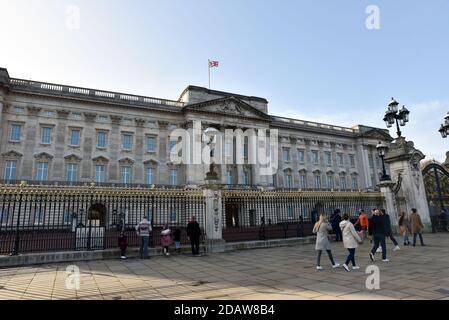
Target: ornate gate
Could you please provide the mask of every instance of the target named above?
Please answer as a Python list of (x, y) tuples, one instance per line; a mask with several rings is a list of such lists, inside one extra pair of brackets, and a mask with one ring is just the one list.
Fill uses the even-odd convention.
[(432, 224), (433, 231), (444, 230), (448, 230), (447, 221), (447, 215), (449, 207), (449, 171), (442, 165), (435, 161), (432, 161), (425, 164), (422, 171), (426, 193)]

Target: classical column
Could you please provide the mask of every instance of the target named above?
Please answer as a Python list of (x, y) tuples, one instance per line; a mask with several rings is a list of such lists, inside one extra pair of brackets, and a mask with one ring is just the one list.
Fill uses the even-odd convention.
[(159, 172), (159, 183), (164, 184), (168, 184), (169, 182), (168, 169), (167, 164), (169, 161), (169, 153), (167, 145), (168, 145), (168, 131), (167, 131), (169, 122), (165, 121), (158, 121), (159, 131), (159, 150), (158, 154), (159, 154), (160, 165), (158, 166)]
[[(83, 129), (84, 130), (83, 134), (84, 140), (82, 150), (81, 174), (81, 178), (86, 181), (92, 181), (94, 180), (92, 167), (92, 163), (93, 151), (95, 147), (96, 141), (96, 133), (94, 123), (97, 113), (84, 113), (85, 121), (86, 124)], [(107, 169), (107, 174), (109, 171)]]
[(22, 179), (27, 180), (34, 180), (33, 173), (34, 159), (33, 155), (35, 151), (36, 143), (38, 142), (39, 132), (38, 113), (42, 109), (31, 105), (27, 107), (28, 115), (26, 125), (26, 129), (23, 125), (23, 129), (26, 133), (24, 139), (24, 147), (23, 149), (25, 154), (23, 158), (22, 165), (22, 169), (20, 170)]
[(133, 146), (133, 153), (135, 157), (134, 161), (135, 160), (133, 168), (133, 183), (145, 183), (145, 177), (143, 161), (144, 154), (146, 149), (145, 142), (144, 131), (143, 129), (145, 124), (145, 120), (140, 118), (136, 118), (135, 121), (136, 125), (135, 140), (135, 146)]
[(366, 148), (366, 146), (361, 143), (357, 143), (356, 147), (357, 153), (357, 167), (360, 179), (359, 184), (360, 184), (359, 188), (364, 189), (368, 188), (371, 184), (370, 174), (370, 170), (368, 156), (368, 152)]
[(5, 124), (2, 123), (3, 119), (3, 113), (4, 107), (3, 96), (0, 95), (0, 143), (0, 154), (1, 154), (7, 150), (3, 150), (3, 148), (2, 148), (4, 144), (3, 141), (7, 141), (5, 140), (7, 139), (3, 140), (2, 132), (3, 134), (3, 127), (5, 127)]
[(67, 141), (65, 141), (66, 137), (69, 137), (66, 130), (67, 126), (67, 118), (70, 112), (64, 109), (56, 110), (58, 119), (55, 129), (54, 138), (55, 136), (55, 148), (54, 161), (52, 169), (52, 177), (57, 180), (64, 180), (65, 176), (64, 167), (64, 154), (67, 143)]

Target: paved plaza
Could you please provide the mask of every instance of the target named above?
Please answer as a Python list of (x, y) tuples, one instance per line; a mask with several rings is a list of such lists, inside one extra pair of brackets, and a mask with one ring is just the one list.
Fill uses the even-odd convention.
[[(392, 244), (387, 240), (391, 262), (383, 264), (378, 253), (374, 263), (368, 259), (369, 242), (365, 242), (357, 251), (357, 260), (362, 269), (348, 272), (341, 268), (333, 270), (325, 254), (322, 258), (323, 271), (316, 271), (315, 266), (316, 253), (313, 245), (306, 245), (239, 251), (195, 257), (187, 255), (173, 255), (169, 257), (154, 257), (148, 260), (129, 259), (125, 261), (112, 260), (57, 264), (0, 269), (0, 299), (315, 299), (449, 299), (449, 233), (425, 234), (426, 247), (401, 246), (401, 251), (391, 252)], [(380, 268), (380, 290), (367, 290), (365, 284), (368, 274), (365, 274), (365, 268), (372, 263)], [(71, 264), (78, 266), (81, 273), (79, 290), (66, 288), (66, 267)], [(341, 243), (333, 243), (333, 251), (337, 261), (342, 263), (346, 252)]]

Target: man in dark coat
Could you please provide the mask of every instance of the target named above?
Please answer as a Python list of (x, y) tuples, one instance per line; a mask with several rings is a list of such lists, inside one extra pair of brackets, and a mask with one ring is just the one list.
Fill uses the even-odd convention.
[(199, 243), (201, 234), (201, 230), (199, 225), (197, 221), (196, 220), (195, 216), (192, 216), (191, 221), (188, 223), (187, 228), (187, 235), (191, 243), (192, 253), (194, 255), (198, 255), (199, 253)]
[(369, 233), (370, 239), (374, 239), (374, 245), (369, 255), (371, 260), (374, 261), (374, 256), (380, 244), (382, 248), (382, 259), (385, 263), (389, 261), (386, 256), (386, 243), (385, 238), (388, 233), (388, 230), (386, 218), (379, 210), (375, 210), (373, 215), (369, 222)]
[(332, 228), (336, 235), (336, 237), (335, 241), (341, 241), (343, 240), (342, 236), (342, 232), (340, 227), (339, 225), (341, 221), (340, 209), (335, 209), (333, 214), (331, 216), (329, 221), (330, 221)]

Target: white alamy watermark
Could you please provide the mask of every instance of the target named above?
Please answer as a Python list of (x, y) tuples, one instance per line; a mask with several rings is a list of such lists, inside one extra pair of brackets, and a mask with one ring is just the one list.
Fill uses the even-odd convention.
[(66, 8), (65, 12), (66, 16), (65, 22), (67, 28), (72, 31), (75, 30), (79, 30), (80, 28), (80, 9), (78, 6), (74, 5), (70, 5)]
[(380, 288), (380, 270), (378, 266), (374, 265), (370, 265), (366, 267), (365, 273), (369, 275), (365, 281), (365, 285), (368, 290), (379, 290)]
[(65, 283), (66, 289), (71, 290), (79, 290), (80, 288), (80, 270), (78, 266), (74, 265), (70, 265), (66, 267), (66, 276)]
[(237, 165), (244, 164), (259, 165), (259, 175), (272, 175), (276, 173), (278, 169), (278, 130), (274, 129), (248, 129), (244, 130), (238, 129), (225, 129), (223, 132), (211, 127), (203, 130), (201, 121), (195, 120), (191, 129), (186, 129), (178, 128), (171, 131), (169, 135), (170, 151), (170, 162), (174, 164), (204, 164), (209, 165), (212, 163), (216, 164)]
[(369, 30), (379, 30), (380, 28), (380, 10), (378, 6), (376, 5), (368, 5), (365, 10), (365, 13), (369, 15), (368, 16), (365, 21), (365, 27)]

